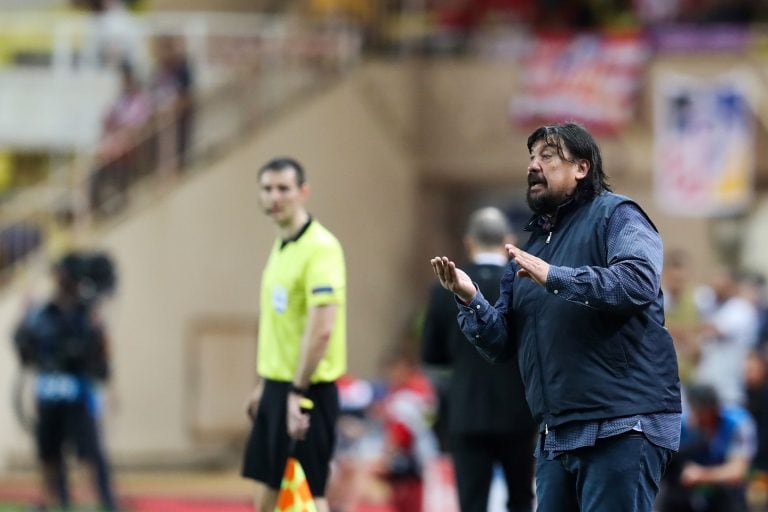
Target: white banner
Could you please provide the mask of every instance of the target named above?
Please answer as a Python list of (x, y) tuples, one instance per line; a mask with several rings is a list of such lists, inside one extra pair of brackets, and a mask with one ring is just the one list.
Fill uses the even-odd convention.
[(657, 78), (654, 90), (654, 187), (656, 200), (660, 207), (672, 214), (687, 216), (710, 217), (739, 213), (747, 208), (752, 200), (755, 162), (755, 134), (753, 108), (758, 95), (755, 78), (746, 71), (738, 71), (714, 77), (702, 78), (666, 72)]

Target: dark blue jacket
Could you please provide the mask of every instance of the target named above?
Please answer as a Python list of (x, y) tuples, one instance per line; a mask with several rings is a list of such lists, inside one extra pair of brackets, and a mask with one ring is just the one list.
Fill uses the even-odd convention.
[(54, 302), (50, 301), (43, 304), (30, 307), (14, 333), (14, 341), (22, 363), (26, 366), (31, 366), (41, 373), (60, 373), (103, 380), (108, 379), (109, 371), (103, 329), (93, 320), (91, 310), (84, 302), (65, 311)]
[[(661, 291), (648, 303), (625, 308), (609, 308), (566, 300), (547, 282), (547, 289), (528, 279), (515, 278), (516, 265), (510, 264), (502, 280), (502, 294), (495, 308), (505, 321), (506, 327), (503, 339), (484, 339), (486, 333), (463, 329), (470, 339), (488, 359), (498, 360), (517, 352), (520, 370), (526, 389), (526, 398), (535, 418), (542, 426), (553, 427), (573, 421), (600, 420), (640, 414), (681, 412), (680, 389), (676, 357), (671, 338), (665, 327)], [(631, 201), (626, 197), (604, 192), (586, 204), (570, 204), (559, 211), (557, 222), (551, 233), (534, 230), (525, 250), (554, 266), (574, 268), (591, 266), (608, 267), (606, 231), (609, 220), (616, 206)], [(464, 313), (475, 307), (479, 314), (483, 308), (474, 301)]]
[[(431, 288), (429, 305), (425, 317), (422, 338), (422, 361), (428, 364), (451, 367), (451, 375), (447, 398), (447, 430), (452, 434), (480, 434), (522, 432), (533, 432), (535, 427), (525, 399), (522, 381), (517, 365), (512, 359), (492, 366), (467, 342), (456, 321), (457, 306), (452, 294), (437, 283)], [(473, 264), (464, 269), (488, 299), (496, 301), (499, 295), (499, 283), (505, 267), (486, 264)]]

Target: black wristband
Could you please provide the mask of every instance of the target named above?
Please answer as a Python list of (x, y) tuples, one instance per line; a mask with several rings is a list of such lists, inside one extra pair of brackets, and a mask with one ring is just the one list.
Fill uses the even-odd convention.
[(299, 387), (292, 383), (290, 387), (290, 392), (296, 394), (300, 395), (305, 397), (308, 393), (308, 389)]

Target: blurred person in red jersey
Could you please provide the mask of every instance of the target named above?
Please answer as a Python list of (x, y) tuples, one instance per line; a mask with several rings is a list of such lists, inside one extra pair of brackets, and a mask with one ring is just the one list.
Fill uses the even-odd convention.
[(424, 495), (423, 472), (426, 466), (437, 454), (437, 445), (429, 421), (435, 410), (435, 397), (430, 381), (417, 365), (415, 358), (404, 352), (394, 351), (385, 358), (384, 365), (385, 393), (378, 408), (384, 431), (383, 455), (379, 465), (378, 474), (390, 485), (390, 504), (395, 512), (419, 512), (423, 510)]

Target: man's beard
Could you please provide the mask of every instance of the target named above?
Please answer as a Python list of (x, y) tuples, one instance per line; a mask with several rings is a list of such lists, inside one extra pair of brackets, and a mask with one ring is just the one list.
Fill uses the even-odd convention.
[(560, 205), (564, 202), (565, 198), (560, 197), (553, 194), (547, 189), (538, 193), (534, 197), (531, 193), (530, 187), (529, 187), (526, 194), (526, 200), (529, 207), (535, 214), (541, 215), (554, 213)]
[[(546, 180), (542, 175), (535, 173), (528, 174), (528, 188), (526, 192), (526, 200), (529, 207), (535, 214), (541, 215), (554, 213), (557, 209), (566, 199), (559, 194), (553, 193), (549, 187)], [(544, 188), (534, 195), (532, 194), (531, 189), (533, 185), (540, 185)]]

